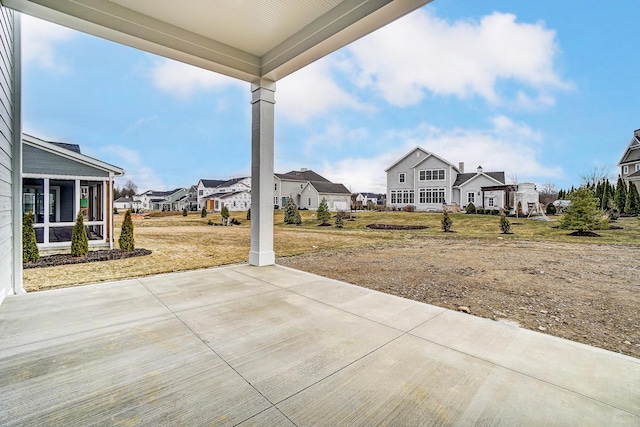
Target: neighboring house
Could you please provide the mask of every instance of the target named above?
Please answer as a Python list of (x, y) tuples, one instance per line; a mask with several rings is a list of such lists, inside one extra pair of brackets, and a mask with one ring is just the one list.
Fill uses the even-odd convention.
[(634, 134), (618, 165), (620, 168), (620, 175), (627, 184), (633, 181), (637, 188), (640, 184), (640, 129), (636, 129)]
[[(251, 177), (242, 177), (226, 180), (220, 180), (200, 179), (196, 186), (197, 192), (197, 209), (200, 210), (204, 205), (207, 210), (220, 210), (222, 201), (221, 196), (227, 193), (234, 193), (246, 191), (250, 193), (251, 187)], [(215, 201), (218, 200), (219, 209), (215, 209)]]
[(470, 202), (479, 207), (496, 209), (504, 208), (506, 199), (503, 187), (505, 183), (504, 172), (485, 172), (480, 165), (474, 173), (464, 173), (464, 163), (459, 163), (458, 167), (444, 159), (419, 147), (416, 147), (385, 170), (387, 174), (387, 206), (391, 208), (403, 208), (408, 205), (413, 205), (418, 211), (442, 211), (444, 205), (457, 205), (463, 208)]
[(251, 192), (249, 188), (248, 190), (242, 190), (227, 192), (216, 193), (205, 197), (202, 202), (206, 202), (207, 210), (212, 211), (220, 211), (224, 205), (230, 211), (247, 211), (251, 206)]
[(384, 204), (384, 195), (380, 194), (372, 193), (356, 193), (352, 195), (352, 206), (356, 209), (367, 209), (372, 203), (375, 208), (375, 206)]
[(194, 211), (198, 210), (197, 189), (197, 185), (192, 185), (189, 189), (186, 195), (185, 195), (177, 201), (178, 205), (178, 210), (182, 211), (186, 208), (189, 211)]
[(134, 198), (128, 196), (124, 196), (119, 198), (114, 201), (114, 208), (120, 210), (135, 210), (139, 209), (142, 205), (140, 201), (134, 200)]
[(299, 171), (293, 171), (283, 174), (275, 174), (274, 179), (274, 206), (283, 208), (286, 204), (290, 197), (299, 208), (308, 209), (317, 209), (322, 199), (326, 198), (329, 210), (349, 210), (351, 201), (351, 193), (344, 185), (333, 183), (311, 170), (303, 168)]
[(113, 201), (114, 177), (124, 175), (123, 169), (82, 154), (79, 145), (46, 141), (23, 133), (22, 181), (23, 186), (22, 197), (23, 215), (30, 211), (34, 213), (34, 226), (38, 247), (42, 249), (60, 249), (70, 247), (72, 234), (78, 212), (82, 212), (90, 247), (104, 246), (113, 247)]
[(188, 190), (184, 188), (177, 188), (169, 191), (163, 191), (149, 190), (138, 195), (134, 196), (134, 200), (139, 201), (142, 209), (154, 211), (174, 211), (179, 209), (179, 202), (188, 192)]

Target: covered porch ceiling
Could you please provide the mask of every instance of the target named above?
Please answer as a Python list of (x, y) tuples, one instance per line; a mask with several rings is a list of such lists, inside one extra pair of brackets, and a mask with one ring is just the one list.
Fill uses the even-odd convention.
[(249, 82), (264, 80), (276, 81), (328, 54), (426, 4), (432, 0), (190, 0), (186, 2), (171, 0), (0, 0), (4, 6), (55, 23), (103, 38)]

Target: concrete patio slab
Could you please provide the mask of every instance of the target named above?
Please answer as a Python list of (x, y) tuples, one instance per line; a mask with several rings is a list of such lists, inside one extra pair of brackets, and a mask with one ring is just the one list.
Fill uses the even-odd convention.
[(377, 425), (640, 425), (640, 360), (487, 320), (395, 297), (283, 267), (252, 267), (241, 265), (7, 297), (0, 307), (0, 425), (82, 426), (87, 425), (224, 425), (260, 426)]

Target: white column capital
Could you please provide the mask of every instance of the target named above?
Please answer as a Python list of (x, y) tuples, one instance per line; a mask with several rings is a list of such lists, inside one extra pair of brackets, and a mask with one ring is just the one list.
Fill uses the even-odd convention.
[(262, 101), (270, 103), (275, 105), (275, 82), (261, 81), (260, 84), (256, 83), (252, 83), (251, 87), (252, 97), (251, 103), (254, 104), (257, 102)]

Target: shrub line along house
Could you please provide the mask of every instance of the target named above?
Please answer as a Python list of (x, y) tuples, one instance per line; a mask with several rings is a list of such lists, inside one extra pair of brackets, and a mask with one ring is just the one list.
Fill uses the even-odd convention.
[(620, 168), (620, 175), (627, 184), (633, 181), (636, 187), (640, 187), (640, 129), (635, 130), (632, 138), (618, 164)]
[(480, 165), (474, 173), (464, 173), (464, 163), (460, 162), (457, 167), (450, 162), (417, 146), (385, 170), (387, 174), (387, 206), (391, 208), (404, 208), (410, 205), (419, 211), (442, 211), (446, 205), (460, 206), (464, 209), (468, 203), (472, 203), (477, 207), (493, 209), (505, 208), (509, 188), (505, 184), (504, 172), (485, 172)]
[(0, 292), (0, 302), (7, 294), (22, 293), (22, 149), (20, 21), (18, 12), (26, 13), (61, 25), (247, 82), (251, 93), (251, 168), (252, 186), (251, 197), (252, 213), (249, 264), (256, 266), (272, 265), (276, 262), (273, 247), (273, 214), (275, 102), (276, 82), (325, 56), (427, 4), (431, 0), (414, 0), (392, 1), (362, 0), (327, 2), (274, 0), (267, 2), (188, 2), (178, 9), (174, 0), (156, 0), (152, 2), (99, 1), (91, 0), (0, 0), (0, 32), (3, 41), (0, 45), (0, 151)]
[(33, 212), (36, 241), (40, 249), (61, 249), (71, 246), (72, 231), (78, 212), (82, 212), (90, 246), (107, 246), (113, 248), (113, 200), (114, 178), (125, 174), (123, 169), (82, 154), (79, 145), (46, 141), (24, 133), (23, 138), (22, 199), (22, 213)]

